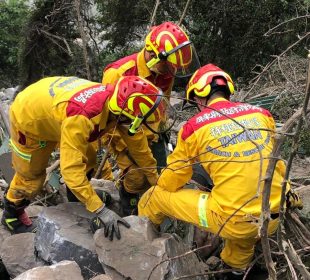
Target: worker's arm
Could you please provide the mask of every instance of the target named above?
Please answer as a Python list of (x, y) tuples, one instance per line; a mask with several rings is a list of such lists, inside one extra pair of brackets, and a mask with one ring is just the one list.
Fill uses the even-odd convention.
[(94, 212), (103, 206), (103, 203), (98, 196), (90, 184), (86, 176), (86, 170), (87, 158), (86, 154), (87, 146), (89, 145), (88, 140), (90, 133), (93, 131), (94, 127), (91, 121), (83, 115), (74, 115), (76, 116), (71, 116), (64, 119), (61, 126), (61, 132), (60, 151), (61, 155), (60, 162), (61, 172), (65, 182), (73, 193), (80, 201), (86, 205), (87, 210)]
[(155, 158), (154, 158), (150, 148), (149, 149), (148, 141), (146, 135), (142, 129), (138, 131), (135, 135), (132, 136), (128, 135), (128, 127), (119, 126), (119, 131), (122, 137), (126, 144), (130, 155), (138, 166), (141, 167), (143, 172), (152, 186), (156, 184), (158, 176), (157, 171), (157, 163)]
[(177, 145), (173, 152), (168, 156), (167, 161), (167, 166), (162, 172), (159, 177), (157, 185), (169, 191), (174, 192), (183, 187), (186, 183), (190, 181), (193, 173), (192, 168), (192, 164), (199, 161), (197, 157), (199, 153), (198, 150), (198, 145), (195, 134), (192, 134), (189, 138), (184, 139), (183, 134), (184, 126), (178, 134), (178, 138)]

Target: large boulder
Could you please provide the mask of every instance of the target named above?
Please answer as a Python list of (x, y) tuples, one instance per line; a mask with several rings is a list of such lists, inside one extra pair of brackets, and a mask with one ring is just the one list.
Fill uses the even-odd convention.
[(310, 222), (310, 198), (309, 194), (310, 190), (310, 186), (308, 185), (300, 188), (299, 189), (297, 192), (299, 195), (303, 203), (303, 209), (299, 211), (299, 212), (303, 218), (307, 218)]
[(98, 260), (96, 252), (92, 233), (89, 226), (89, 220), (95, 216), (86, 210), (84, 205), (75, 202), (73, 203), (68, 203), (60, 204), (54, 207), (45, 208), (40, 214), (37, 220), (38, 227), (36, 235), (36, 246), (39, 256), (44, 260), (51, 263), (56, 263), (65, 260), (70, 260), (74, 261), (80, 266), (84, 279), (90, 279), (95, 276), (104, 273), (101, 265)]
[(46, 266), (34, 268), (23, 273), (17, 277), (12, 280), (37, 280), (41, 279), (56, 280), (64, 280), (68, 279), (77, 280), (83, 280), (80, 269), (76, 262), (70, 261), (63, 261), (56, 264), (50, 266)]
[[(112, 242), (105, 238), (103, 229), (98, 230), (94, 236), (97, 252), (101, 263), (105, 269), (107, 275), (111, 275), (113, 279), (127, 279), (126, 276), (133, 280), (146, 280), (151, 273), (150, 280), (168, 280), (185, 275), (203, 273), (207, 268), (203, 263), (199, 261), (196, 255), (192, 253), (180, 258), (164, 262), (156, 268), (154, 267), (160, 262), (182, 254), (190, 250), (189, 246), (183, 243), (181, 239), (169, 234), (165, 234), (160, 237), (148, 219), (135, 216), (129, 216), (124, 219), (131, 225), (130, 230), (120, 225), (121, 235), (121, 239)], [(205, 277), (193, 277), (190, 279), (208, 279)]]
[(36, 257), (34, 244), (35, 234), (33, 233), (23, 233), (19, 234), (16, 234), (6, 238), (4, 242), (2, 243), (1, 247), (0, 256), (10, 276), (14, 277), (32, 268), (44, 265), (44, 263)]

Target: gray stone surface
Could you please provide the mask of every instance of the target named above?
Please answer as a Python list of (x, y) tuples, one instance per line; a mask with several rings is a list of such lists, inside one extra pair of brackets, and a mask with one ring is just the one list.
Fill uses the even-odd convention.
[[(5, 227), (5, 226), (0, 223), (0, 253), (1, 251), (1, 246), (4, 242), (4, 240), (10, 236), (11, 236), (11, 234)], [(2, 217), (3, 211), (4, 210), (0, 209), (0, 220)]]
[(109, 193), (111, 195), (112, 199), (112, 204), (107, 207), (120, 215), (121, 213), (120, 198), (118, 189), (116, 187), (114, 182), (109, 180), (102, 179), (98, 179), (92, 178), (90, 182), (94, 189), (102, 190)]
[(40, 257), (46, 261), (53, 263), (56, 263), (63, 260), (70, 260), (75, 261), (80, 266), (84, 279), (90, 279), (95, 276), (104, 273), (103, 269), (98, 260), (96, 252), (92, 233), (89, 226), (89, 221), (94, 215), (86, 210), (84, 205), (80, 203), (65, 203), (54, 207), (45, 208), (40, 214), (37, 220), (38, 227), (36, 235), (36, 248)]
[(92, 280), (114, 280), (114, 279), (107, 275), (103, 274), (101, 275), (99, 275), (91, 279)]
[(80, 269), (76, 262), (72, 261), (63, 261), (56, 264), (50, 266), (46, 266), (34, 268), (23, 273), (17, 277), (12, 280), (83, 280)]
[(39, 205), (32, 205), (28, 206), (25, 210), (29, 217), (34, 218), (34, 217), (38, 217), (40, 213), (41, 212), (42, 212), (44, 207)]
[[(133, 280), (144, 280), (148, 278), (152, 270), (159, 262), (168, 258), (182, 254), (189, 251), (189, 247), (183, 243), (180, 239), (176, 240), (174, 236), (167, 234), (159, 236), (149, 220), (145, 218), (140, 218), (136, 216), (131, 216), (124, 218), (130, 223), (131, 228), (120, 227), (122, 239), (111, 242), (104, 236), (104, 231), (101, 229), (97, 231), (94, 237), (97, 251), (100, 261), (105, 268), (106, 274), (110, 273), (110, 268), (113, 272), (112, 278), (117, 274), (122, 279), (129, 277)], [(195, 254), (189, 254), (188, 256), (168, 262), (164, 262), (154, 270), (150, 278), (152, 280), (169, 280), (180, 276), (202, 272), (207, 267), (199, 261)], [(208, 279), (204, 278), (195, 277), (191, 279)]]
[(14, 277), (32, 268), (44, 265), (44, 263), (37, 259), (35, 253), (34, 241), (35, 235), (34, 233), (24, 233), (20, 234), (16, 234), (6, 238), (4, 243), (3, 241), (1, 247), (0, 256), (7, 270), (11, 277)]
[(310, 219), (310, 196), (309, 194), (310, 190), (310, 186), (305, 186), (298, 190), (297, 192), (302, 200), (303, 204), (303, 209), (298, 211), (301, 215), (301, 216), (305, 218)]

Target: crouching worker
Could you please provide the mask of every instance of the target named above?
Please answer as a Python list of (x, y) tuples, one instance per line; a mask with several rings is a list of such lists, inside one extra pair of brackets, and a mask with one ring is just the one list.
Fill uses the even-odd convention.
[[(174, 151), (168, 158), (168, 165), (162, 172), (157, 184), (146, 192), (142, 197), (138, 205), (139, 215), (148, 217), (154, 224), (159, 225), (166, 216), (178, 219), (195, 225), (215, 234), (220, 231), (220, 235), (224, 240), (224, 247), (221, 253), (221, 257), (225, 265), (238, 270), (227, 279), (242, 279), (243, 273), (252, 260), (255, 244), (258, 240), (258, 229), (257, 222), (261, 216), (262, 191), (264, 182), (259, 180), (264, 179), (274, 141), (275, 124), (271, 115), (267, 110), (247, 104), (231, 102), (230, 97), (234, 91), (234, 87), (231, 77), (215, 65), (209, 64), (196, 71), (188, 83), (186, 91), (187, 101), (196, 103), (200, 112), (188, 121), (179, 132), (177, 145)], [(279, 160), (276, 166), (272, 183), (270, 199), (271, 217), (268, 230), (269, 234), (273, 233), (278, 225), (281, 185), (284, 176), (285, 168), (284, 162)], [(181, 188), (192, 178), (192, 167), (195, 163), (203, 166), (212, 179), (214, 186), (211, 192)], [(260, 161), (262, 159), (262, 177), (259, 179)], [(260, 186), (260, 193), (258, 198), (254, 198)], [(249, 128), (246, 132), (243, 127)], [(259, 152), (257, 147), (259, 147), (262, 157)]]
[[(115, 213), (107, 208), (91, 186), (86, 174), (96, 165), (96, 153), (94, 147), (91, 143), (111, 127), (116, 126), (127, 143), (129, 150), (133, 155), (152, 154), (146, 143), (141, 142), (146, 140), (135, 136), (135, 131), (139, 130), (140, 124), (157, 121), (161, 118), (163, 93), (150, 82), (135, 76), (128, 76), (119, 80), (115, 87), (111, 86), (106, 87), (101, 84), (74, 77), (53, 77), (45, 78), (31, 85), (18, 94), (11, 107), (10, 114), (12, 159), (14, 168), (16, 172), (4, 198), (4, 208), (2, 223), (10, 230), (15, 233), (30, 232), (36, 229), (24, 210), (32, 199), (40, 190), (45, 178), (45, 171), (51, 154), (58, 142), (60, 147), (60, 167), (65, 183), (78, 200), (85, 204), (87, 210), (96, 213), (96, 218), (92, 219), (91, 226), (93, 231), (101, 227), (105, 227), (105, 235), (112, 240), (114, 235), (120, 240), (119, 223), (129, 228), (129, 224)], [(144, 163), (147, 167), (144, 173), (157, 175), (155, 160)], [(142, 146), (148, 148), (143, 150)]]

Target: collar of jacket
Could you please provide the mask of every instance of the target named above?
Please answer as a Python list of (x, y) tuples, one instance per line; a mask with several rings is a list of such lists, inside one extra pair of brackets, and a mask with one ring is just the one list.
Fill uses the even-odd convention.
[(222, 97), (217, 97), (219, 98), (216, 98), (209, 103), (208, 106), (210, 106), (218, 102), (224, 101), (228, 101), (228, 100)]
[(146, 61), (144, 55), (145, 48), (144, 48), (138, 53), (137, 57), (138, 75), (143, 78), (145, 78), (151, 76), (152, 74), (148, 67), (147, 68)]

